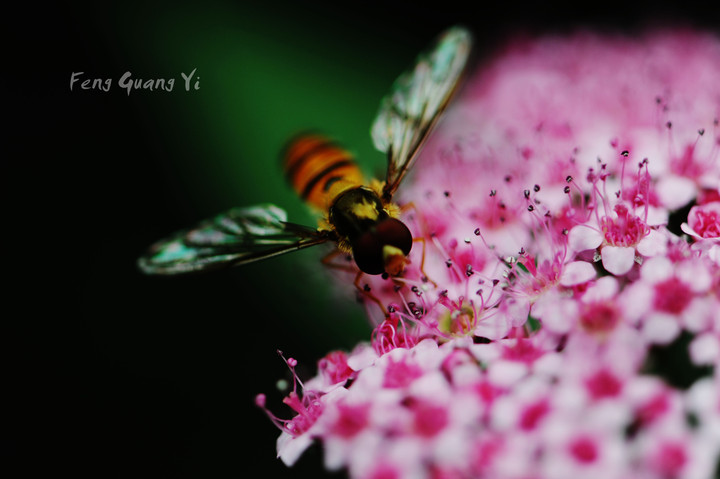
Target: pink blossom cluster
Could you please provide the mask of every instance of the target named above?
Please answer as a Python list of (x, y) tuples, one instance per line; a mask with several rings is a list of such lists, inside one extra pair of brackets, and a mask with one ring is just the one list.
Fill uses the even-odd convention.
[(403, 218), (416, 240), (403, 278), (365, 277), (368, 311), (375, 328), (371, 340), (350, 353), (332, 352), (320, 361), (318, 375), (303, 384), (298, 381), (285, 401), (297, 414), (283, 421), (271, 415), (282, 431), (277, 448), (281, 459), (291, 465), (313, 441), (322, 442), (327, 469), (347, 469), (352, 478), (711, 478), (720, 472), (720, 116), (720, 37), (676, 30), (631, 37), (614, 37), (584, 33), (513, 41), (477, 69), (425, 149), (410, 179), (402, 186), (401, 203), (413, 203)]

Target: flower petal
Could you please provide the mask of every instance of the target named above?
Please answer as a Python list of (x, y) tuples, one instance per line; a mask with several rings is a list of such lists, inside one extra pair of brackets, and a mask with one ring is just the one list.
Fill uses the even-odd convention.
[(635, 249), (631, 247), (620, 247), (608, 245), (602, 248), (601, 254), (603, 267), (609, 272), (614, 275), (619, 276), (623, 275), (630, 271), (634, 263)]
[(720, 357), (720, 340), (712, 334), (706, 333), (697, 336), (691, 343), (689, 347), (689, 351), (692, 362), (697, 365), (711, 365), (717, 362)]
[(302, 434), (296, 437), (292, 436), (284, 431), (278, 438), (276, 445), (278, 456), (286, 466), (292, 466), (307, 448), (312, 444), (313, 440), (309, 434)]
[(590, 263), (583, 261), (575, 261), (565, 265), (563, 272), (560, 279), (560, 284), (564, 286), (572, 286), (582, 284), (596, 277), (596, 273), (595, 269)]
[(694, 182), (688, 178), (673, 175), (669, 175), (660, 179), (657, 185), (656, 190), (662, 204), (670, 210), (678, 209), (692, 201), (696, 194), (697, 188)]
[(475, 336), (487, 338), (493, 340), (504, 338), (508, 334), (512, 327), (511, 322), (508, 317), (502, 314), (494, 314), (493, 316), (486, 318), (481, 318), (476, 327), (474, 333)]
[(648, 257), (664, 254), (667, 250), (667, 242), (665, 236), (661, 233), (655, 230), (650, 230), (649, 234), (642, 239), (637, 245), (637, 250), (639, 254)]
[(642, 334), (645, 339), (651, 343), (658, 344), (668, 344), (676, 338), (680, 332), (680, 327), (676, 319), (671, 315), (655, 313), (643, 325)]
[(588, 226), (582, 225), (578, 225), (571, 229), (568, 235), (568, 245), (571, 250), (577, 252), (594, 249), (601, 245), (603, 240), (603, 236), (601, 232)]
[(671, 277), (674, 273), (673, 264), (667, 257), (660, 256), (649, 259), (644, 262), (640, 273), (642, 278), (650, 284), (659, 283)]
[(688, 235), (701, 240), (702, 238), (699, 234), (686, 223), (682, 223), (681, 226), (681, 230)]

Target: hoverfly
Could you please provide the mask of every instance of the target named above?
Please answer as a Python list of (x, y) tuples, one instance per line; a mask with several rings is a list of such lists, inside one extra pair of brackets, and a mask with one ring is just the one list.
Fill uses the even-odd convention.
[(368, 186), (351, 155), (324, 137), (314, 134), (305, 134), (291, 141), (285, 151), (285, 173), (296, 191), (312, 206), (325, 213), (318, 229), (288, 222), (285, 211), (275, 205), (265, 204), (231, 209), (188, 230), (181, 231), (153, 245), (137, 262), (143, 273), (168, 275), (210, 270), (218, 267), (244, 264), (331, 241), (335, 242), (340, 252), (351, 253), (362, 274), (399, 276), (406, 262), (414, 240), (409, 230), (398, 218), (399, 207), (392, 203), (392, 197), (415, 160), (420, 149), (453, 95), (466, 68), (472, 44), (471, 33), (460, 27), (452, 27), (443, 33), (429, 50), (421, 54), (413, 68), (397, 78), (389, 94), (382, 99), (378, 114), (371, 128), (371, 135), (376, 148), (387, 154), (387, 174), (384, 182), (374, 181)]

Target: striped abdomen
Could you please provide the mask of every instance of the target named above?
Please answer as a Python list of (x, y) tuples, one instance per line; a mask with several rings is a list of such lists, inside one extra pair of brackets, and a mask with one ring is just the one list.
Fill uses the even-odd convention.
[(322, 211), (326, 211), (338, 195), (347, 189), (364, 185), (364, 178), (351, 154), (338, 146), (327, 138), (314, 134), (308, 134), (294, 138), (286, 147), (284, 157), (284, 168), (286, 176), (293, 187), (303, 200)]

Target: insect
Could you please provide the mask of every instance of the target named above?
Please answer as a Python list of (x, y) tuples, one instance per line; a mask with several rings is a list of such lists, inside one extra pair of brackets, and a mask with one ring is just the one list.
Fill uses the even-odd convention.
[(318, 229), (289, 222), (285, 211), (275, 205), (265, 204), (231, 209), (188, 230), (181, 231), (153, 245), (137, 262), (143, 273), (154, 275), (168, 275), (210, 270), (220, 267), (245, 264), (331, 241), (336, 243), (340, 252), (350, 253), (362, 274), (398, 276), (402, 271), (414, 241), (409, 230), (398, 218), (400, 208), (392, 202), (394, 193), (413, 164), (422, 145), (452, 97), (466, 68), (472, 44), (471, 33), (460, 27), (452, 27), (443, 33), (429, 50), (421, 54), (413, 68), (397, 78), (389, 94), (382, 99), (378, 114), (371, 128), (371, 134), (375, 147), (387, 154), (387, 172), (384, 182), (374, 180), (368, 185), (350, 154), (326, 138), (316, 134), (304, 134), (291, 141), (285, 150), (285, 172), (292, 185), (304, 200), (325, 214)]

